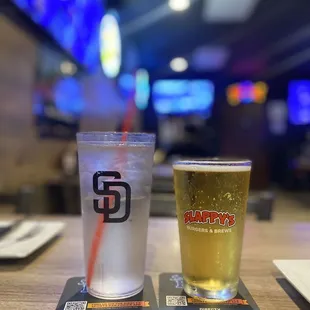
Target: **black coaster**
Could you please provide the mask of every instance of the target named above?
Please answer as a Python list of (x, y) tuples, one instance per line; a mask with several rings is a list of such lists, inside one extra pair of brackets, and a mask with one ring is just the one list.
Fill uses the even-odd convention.
[(206, 303), (188, 296), (183, 290), (183, 278), (181, 274), (164, 273), (160, 275), (159, 288), (159, 305), (160, 309), (185, 309), (189, 310), (191, 309), (196, 310), (194, 309), (217, 310), (260, 310), (242, 281), (240, 279), (239, 287), (239, 291), (237, 296), (233, 299), (229, 301), (222, 303), (218, 304), (212, 303)]
[(56, 310), (78, 310), (95, 309), (99, 310), (114, 309), (158, 309), (156, 298), (152, 281), (150, 276), (145, 276), (145, 286), (143, 291), (137, 295), (127, 299), (117, 300), (105, 300), (96, 298), (88, 294), (85, 283), (85, 279), (82, 277), (78, 277), (69, 279), (66, 284), (64, 290), (57, 307)]

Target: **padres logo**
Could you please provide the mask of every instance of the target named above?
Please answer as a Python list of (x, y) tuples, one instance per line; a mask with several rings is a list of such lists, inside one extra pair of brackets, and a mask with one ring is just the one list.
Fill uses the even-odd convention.
[[(94, 211), (99, 214), (104, 214), (103, 222), (108, 223), (121, 223), (127, 221), (130, 215), (131, 207), (131, 188), (129, 184), (125, 182), (116, 180), (121, 180), (121, 173), (114, 171), (97, 171), (93, 176), (93, 189), (94, 193), (98, 195), (103, 196), (103, 207), (99, 207), (99, 199), (94, 199), (93, 202)], [(111, 190), (110, 187), (121, 187), (125, 189), (125, 215), (119, 218), (115, 217), (111, 218), (110, 216), (117, 213), (120, 209), (121, 201), (121, 195), (119, 191), (115, 190)], [(102, 181), (103, 189), (99, 188), (99, 177), (112, 177), (115, 179), (111, 181)]]

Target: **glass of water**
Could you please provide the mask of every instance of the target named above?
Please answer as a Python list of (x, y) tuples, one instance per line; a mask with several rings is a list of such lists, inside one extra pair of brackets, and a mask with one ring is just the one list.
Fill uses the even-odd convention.
[(118, 299), (127, 298), (135, 295), (143, 289), (148, 222), (150, 207), (150, 195), (151, 191), (153, 158), (155, 142), (155, 134), (136, 133), (96, 132), (77, 133), (82, 214), (84, 238), (84, 251), (87, 287), (89, 293), (96, 297), (104, 299)]

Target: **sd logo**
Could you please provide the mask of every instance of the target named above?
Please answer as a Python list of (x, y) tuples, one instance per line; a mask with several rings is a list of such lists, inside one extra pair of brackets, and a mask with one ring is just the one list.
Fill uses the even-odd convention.
[[(104, 223), (121, 223), (127, 221), (130, 215), (131, 205), (131, 188), (128, 183), (119, 181), (102, 181), (103, 189), (99, 189), (99, 177), (114, 177), (115, 180), (121, 180), (121, 173), (114, 171), (97, 171), (93, 176), (93, 190), (95, 194), (102, 196), (108, 196), (103, 198), (103, 208), (99, 208), (99, 199), (94, 199), (93, 204), (95, 213), (104, 214)], [(125, 215), (120, 218), (111, 218), (110, 215), (115, 214), (120, 210), (121, 200), (121, 196), (118, 190), (110, 190), (110, 187), (123, 187), (125, 190)], [(112, 202), (110, 207), (109, 203), (110, 196), (114, 201), (114, 207)]]

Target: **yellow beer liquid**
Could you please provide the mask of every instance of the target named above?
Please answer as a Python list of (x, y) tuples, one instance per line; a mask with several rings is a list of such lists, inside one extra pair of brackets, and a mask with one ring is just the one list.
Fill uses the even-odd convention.
[[(246, 210), (250, 175), (250, 166), (208, 166), (174, 165), (174, 178), (180, 238), (182, 267), (184, 279), (188, 284), (206, 291), (224, 291), (238, 288), (239, 270)], [(235, 225), (230, 227), (226, 221), (224, 226), (219, 224), (219, 220), (212, 224), (208, 223), (184, 223), (184, 213), (189, 210), (205, 210), (216, 213), (221, 211), (235, 216)]]

